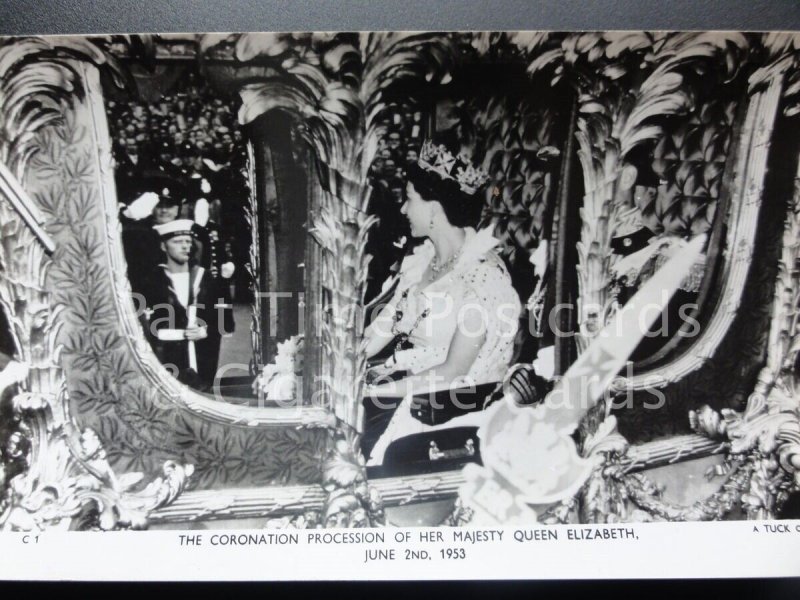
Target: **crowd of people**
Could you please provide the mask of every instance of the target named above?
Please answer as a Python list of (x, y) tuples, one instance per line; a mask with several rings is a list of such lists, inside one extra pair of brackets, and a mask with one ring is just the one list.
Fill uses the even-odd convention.
[(194, 72), (190, 71), (186, 76), (178, 81), (173, 88), (153, 102), (134, 99), (123, 101), (108, 101), (107, 114), (112, 134), (112, 154), (121, 169), (136, 167), (141, 171), (143, 167), (160, 169), (170, 172), (190, 175), (211, 168), (218, 172), (233, 171), (244, 162), (245, 148), (243, 133), (236, 119), (235, 100), (221, 98)]
[(399, 204), (403, 201), (406, 182), (404, 174), (406, 165), (414, 163), (418, 158), (425, 131), (422, 112), (414, 107), (394, 105), (389, 107), (391, 111), (391, 117), (387, 127), (386, 135), (380, 139), (376, 156), (370, 168), (370, 177), (374, 186), (379, 187), (386, 192)]
[(407, 224), (404, 219), (397, 219), (397, 212), (405, 197), (406, 177), (406, 165), (416, 163), (427, 130), (423, 113), (415, 105), (389, 105), (390, 115), (386, 133), (379, 141), (376, 155), (370, 167), (369, 178), (375, 194), (369, 210), (379, 218), (378, 224), (371, 230), (367, 249), (372, 258), (365, 297), (373, 300), (379, 293), (385, 276), (402, 257), (407, 249), (401, 240), (410, 238)]

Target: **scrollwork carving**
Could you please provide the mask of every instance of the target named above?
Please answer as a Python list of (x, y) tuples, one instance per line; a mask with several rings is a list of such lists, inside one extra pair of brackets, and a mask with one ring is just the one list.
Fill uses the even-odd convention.
[[(142, 473), (115, 474), (95, 433), (89, 429), (78, 431), (72, 422), (55, 423), (53, 408), (41, 395), (22, 393), (15, 400), (15, 408), (36, 425), (28, 430), (37, 434), (31, 438), (41, 446), (35, 457), (27, 456), (28, 472), (11, 480), (7, 508), (0, 516), (0, 529), (22, 531), (50, 528), (142, 529), (147, 527), (150, 512), (169, 504), (182, 492), (194, 469), (191, 465), (183, 466), (168, 460), (163, 467), (163, 474), (140, 489), (144, 477)], [(47, 434), (45, 440), (36, 438)]]
[(361, 35), (335, 34), (244, 34), (233, 40), (237, 60), (268, 65), (282, 76), (278, 79), (247, 84), (239, 91), (243, 101), (239, 119), (246, 124), (267, 111), (279, 108), (291, 111), (300, 118), (299, 132), (314, 150), (322, 193), (318, 215), (310, 232), (323, 250), (321, 283), (330, 295), (322, 325), (322, 342), (324, 349), (322, 378), (331, 410), (347, 426), (360, 428), (360, 401), (365, 359), (360, 347), (364, 320), (362, 304), (369, 259), (365, 252), (367, 233), (377, 220), (366, 212), (372, 193), (367, 175), (384, 130), (382, 118), (387, 109), (387, 97), (392, 87), (402, 80), (439, 77), (457, 51), (451, 36), (440, 34), (367, 33)]
[(44, 222), (38, 207), (20, 185), (32, 156), (39, 150), (37, 134), (62, 121), (71, 103), (85, 94), (82, 60), (97, 65), (115, 65), (115, 59), (89, 40), (74, 38), (31, 38), (5, 41), (0, 48), (0, 130), (0, 162), (10, 166), (14, 173), (1, 168), (0, 221), (3, 225), (0, 241), (0, 302), (11, 326), (17, 358), (24, 366), (28, 376), (19, 383), (19, 391), (11, 400), (21, 424), (18, 432), (11, 436), (9, 453), (23, 460), (26, 470), (12, 478), (4, 492), (0, 528), (8, 530), (38, 530), (47, 527), (75, 526), (81, 514), (102, 529), (146, 527), (148, 512), (171, 502), (183, 489), (192, 469), (170, 461), (164, 464), (163, 475), (141, 489), (142, 473), (115, 474), (95, 433), (90, 429), (79, 430), (71, 416), (61, 361), (60, 331), (63, 324), (63, 309), (50, 290), (49, 271), (53, 263), (49, 255), (56, 246), (40, 226)]
[[(0, 202), (0, 219), (6, 225), (1, 260), (4, 267), (0, 274), (0, 295), (16, 329), (15, 341), (28, 372), (28, 378), (20, 383), (22, 390), (12, 399), (14, 410), (21, 417), (22, 428), (11, 440), (10, 455), (20, 454), (23, 443), (30, 449), (20, 457), (27, 469), (9, 481), (0, 521), (1, 529), (27, 530), (68, 525), (89, 506), (92, 522), (104, 529), (124, 527), (141, 528), (147, 526), (147, 513), (171, 502), (183, 489), (193, 468), (168, 461), (164, 466), (164, 477), (158, 478), (139, 491), (132, 489), (144, 479), (140, 472), (116, 476), (95, 433), (88, 428), (79, 433), (69, 413), (62, 371), (58, 361), (59, 311), (54, 306), (49, 291), (42, 285), (50, 262), (31, 230), (24, 225), (19, 214), (11, 210), (4, 197)], [(28, 260), (21, 265), (7, 258), (24, 247)]]
[[(642, 142), (658, 138), (663, 132), (659, 117), (685, 113), (692, 105), (691, 91), (686, 88), (681, 70), (693, 62), (720, 59), (731, 47), (746, 48), (749, 41), (741, 34), (620, 32), (568, 34), (555, 48), (546, 49), (545, 44), (549, 40), (540, 36), (520, 42), (527, 51), (538, 50), (538, 55), (530, 62), (529, 73), (552, 72), (553, 83), (566, 79), (574, 85), (579, 99), (578, 130), (576, 134), (583, 173), (585, 194), (581, 215), (581, 239), (578, 245), (578, 276), (580, 293), (578, 346), (582, 351), (602, 327), (612, 310), (609, 297), (610, 269), (614, 259), (609, 246), (618, 208), (614, 199), (617, 177), (627, 155)], [(739, 63), (734, 60), (727, 64), (734, 73)]]
[[(232, 49), (227, 59), (265, 67), (271, 76), (244, 86), (241, 119), (247, 123), (271, 108), (289, 109), (298, 117), (300, 133), (313, 149), (322, 193), (311, 233), (323, 252), (320, 281), (329, 293), (329, 307), (321, 335), (327, 361), (322, 366), (330, 412), (312, 409), (295, 417), (296, 425), (328, 416), (321, 486), (286, 488), (265, 500), (278, 516), (299, 508), (304, 513), (272, 524), (298, 527), (383, 525), (381, 488), (398, 504), (453, 496), (462, 479), (456, 472), (369, 485), (357, 443), (364, 358), (359, 346), (364, 320), (361, 307), (369, 257), (365, 253), (366, 235), (375, 220), (366, 212), (371, 194), (367, 174), (381, 135), (384, 111), (398, 80), (441, 81), (458, 52), (450, 34), (267, 34), (208, 36), (200, 41), (201, 52)], [(36, 135), (69, 113), (69, 104), (85, 92), (83, 62), (105, 66), (115, 61), (103, 51), (105, 37), (94, 41), (29, 38), (0, 44), (0, 160), (11, 170), (0, 190), (0, 301), (10, 320), (19, 359), (27, 372), (12, 403), (22, 422), (9, 451), (28, 467), (5, 488), (0, 509), (0, 526), (7, 529), (40, 529), (45, 527), (142, 528), (154, 510), (170, 521), (170, 509), (194, 470), (167, 459), (162, 473), (145, 486), (141, 473), (116, 473), (110, 447), (104, 450), (93, 430), (73, 420), (61, 365), (60, 328), (65, 318), (47, 285), (50, 247), (34, 202), (16, 193), (37, 146)], [(784, 235), (766, 363), (744, 411), (701, 409), (689, 415), (694, 429), (709, 439), (676, 440), (670, 453), (652, 445), (647, 451), (632, 447), (616, 432), (614, 419), (602, 405), (584, 423), (581, 453), (595, 465), (580, 493), (538, 512), (542, 522), (637, 520), (708, 520), (728, 517), (740, 510), (750, 518), (776, 517), (786, 496), (800, 487), (800, 415), (797, 370), (800, 337), (800, 189), (792, 199)], [(709, 60), (735, 71), (739, 62), (726, 63), (722, 54), (732, 47), (744, 52), (755, 36), (732, 34), (655, 34), (633, 32), (604, 34), (519, 34), (517, 44), (538, 55), (529, 67), (535, 73), (551, 67), (553, 79), (572, 78), (579, 95), (578, 140), (586, 193), (582, 212), (579, 279), (581, 306), (579, 346), (584, 350), (606, 317), (617, 174), (631, 149), (662, 134), (657, 117), (686, 113), (692, 101), (680, 72), (688, 65)], [(751, 76), (751, 106), (747, 116), (747, 147), (754, 150), (739, 161), (737, 216), (742, 228), (730, 240), (730, 267), (723, 276), (727, 288), (742, 284), (750, 261), (773, 117), (782, 96), (796, 92), (796, 38), (769, 35), (763, 39), (773, 62)], [(725, 479), (719, 491), (692, 506), (680, 507), (664, 501), (657, 486), (637, 469), (665, 460), (725, 451)], [(221, 491), (215, 510), (199, 491), (199, 517), (253, 516), (249, 496)], [(680, 362), (661, 374), (666, 384), (709, 357), (727, 324), (712, 322), (713, 338), (704, 339), (690, 363)], [(120, 279), (113, 291), (119, 305), (130, 300), (121, 259), (101, 244), (89, 244), (91, 232), (75, 237), (87, 254), (104, 248)], [(121, 378), (108, 378), (91, 400), (101, 407), (126, 394)], [(188, 396), (181, 406), (230, 425), (222, 410)], [(241, 455), (258, 454), (270, 441), (240, 438)], [(472, 508), (459, 502), (448, 524), (472, 523)], [(243, 412), (236, 424), (245, 428), (273, 419)], [(489, 52), (491, 36), (477, 33), (472, 44), (480, 52)], [(109, 216), (101, 235), (115, 237), (117, 221)], [(738, 299), (725, 297), (725, 310), (735, 313)], [(129, 318), (119, 331), (134, 337)], [(207, 461), (222, 464), (224, 448)], [(188, 427), (187, 439), (204, 437)], [(149, 448), (153, 438), (142, 435), (142, 446)], [(108, 180), (110, 165), (98, 165)], [(123, 363), (103, 367), (125, 371)], [(77, 280), (84, 271), (76, 270), (68, 275)], [(789, 70), (788, 88), (780, 79)], [(168, 386), (163, 394), (180, 393)]]
[(725, 440), (729, 448), (729, 460), (747, 461), (750, 465), (750, 475), (743, 483), (743, 505), (750, 518), (772, 518), (789, 493), (798, 491), (798, 455), (800, 436), (800, 384), (797, 371), (797, 360), (800, 349), (800, 266), (800, 173), (795, 180), (795, 192), (789, 202), (775, 288), (766, 364), (759, 374), (756, 386), (743, 413), (727, 409), (717, 412), (706, 406), (689, 414), (695, 429), (713, 438)]
[[(367, 493), (365, 473), (362, 482), (353, 473), (364, 471), (355, 437), (362, 420), (361, 396), (366, 360), (361, 343), (364, 325), (363, 302), (369, 259), (365, 251), (368, 232), (377, 220), (366, 211), (373, 192), (367, 178), (383, 129), (382, 120), (389, 88), (403, 78), (424, 77), (440, 66), (429, 58), (454, 56), (456, 48), (449, 36), (432, 34), (369, 33), (358, 36), (317, 34), (244, 34), (233, 41), (238, 61), (267, 63), (282, 75), (282, 79), (245, 85), (240, 92), (243, 102), (239, 120), (245, 123), (270, 110), (280, 108), (292, 111), (300, 120), (299, 132), (313, 149), (321, 188), (319, 213), (312, 224), (310, 233), (322, 249), (321, 284), (328, 294), (321, 329), (323, 356), (321, 374), (328, 406), (340, 424), (324, 468), (323, 484), (328, 494), (322, 522), (328, 525), (353, 525), (376, 520), (379, 501)], [(345, 473), (354, 478), (350, 484), (339, 479)]]

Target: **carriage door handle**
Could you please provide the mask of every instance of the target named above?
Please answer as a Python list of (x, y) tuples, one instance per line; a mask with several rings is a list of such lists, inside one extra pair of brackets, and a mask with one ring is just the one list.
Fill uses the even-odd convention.
[(470, 438), (465, 443), (463, 448), (458, 448), (451, 450), (440, 450), (435, 441), (430, 441), (429, 458), (431, 461), (435, 461), (443, 459), (448, 459), (470, 457), (475, 455), (475, 445), (474, 440)]

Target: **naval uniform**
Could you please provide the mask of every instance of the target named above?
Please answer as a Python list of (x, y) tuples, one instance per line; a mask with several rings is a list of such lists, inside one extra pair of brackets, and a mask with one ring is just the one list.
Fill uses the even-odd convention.
[[(164, 265), (159, 265), (147, 284), (146, 293), (147, 307), (146, 313), (148, 338), (156, 355), (165, 366), (172, 369), (179, 380), (191, 386), (206, 389), (213, 383), (218, 359), (219, 346), (213, 343), (213, 333), (219, 330), (218, 306), (220, 297), (216, 284), (203, 267), (194, 265), (185, 273), (170, 273)], [(185, 330), (189, 327), (192, 316), (196, 325), (206, 327), (208, 335), (203, 339), (192, 341), (185, 339)]]
[(209, 368), (215, 373), (217, 368), (222, 335), (234, 333), (235, 328), (233, 306), (230, 289), (231, 278), (226, 279), (221, 276), (221, 269), (224, 262), (229, 262), (221, 246), (219, 229), (214, 222), (208, 222), (205, 227), (197, 227), (196, 236), (203, 249), (198, 263), (206, 269), (206, 275), (213, 283), (217, 296), (215, 300), (218, 312), (216, 313), (218, 326), (208, 331), (207, 351), (209, 356)]
[[(212, 385), (216, 376), (219, 346), (215, 339), (219, 337), (220, 325), (219, 310), (224, 301), (218, 283), (207, 270), (190, 259), (184, 270), (176, 272), (172, 271), (164, 264), (158, 265), (148, 277), (142, 281), (143, 290), (147, 305), (144, 312), (145, 326), (148, 338), (157, 357), (182, 382), (199, 389), (206, 389)], [(178, 236), (196, 238), (197, 224), (184, 218), (152, 227), (162, 241), (168, 244), (170, 239)], [(194, 327), (205, 328), (206, 335), (196, 340), (187, 339), (187, 330)]]

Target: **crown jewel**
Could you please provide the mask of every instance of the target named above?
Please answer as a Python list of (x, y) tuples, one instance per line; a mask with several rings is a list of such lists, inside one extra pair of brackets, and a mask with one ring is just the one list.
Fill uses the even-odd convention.
[(444, 145), (437, 145), (428, 140), (423, 143), (419, 155), (418, 164), (423, 170), (435, 172), (444, 179), (450, 179), (456, 181), (462, 190), (473, 195), (479, 188), (489, 180), (489, 176), (482, 168), (473, 166), (467, 157), (463, 155), (454, 156)]

